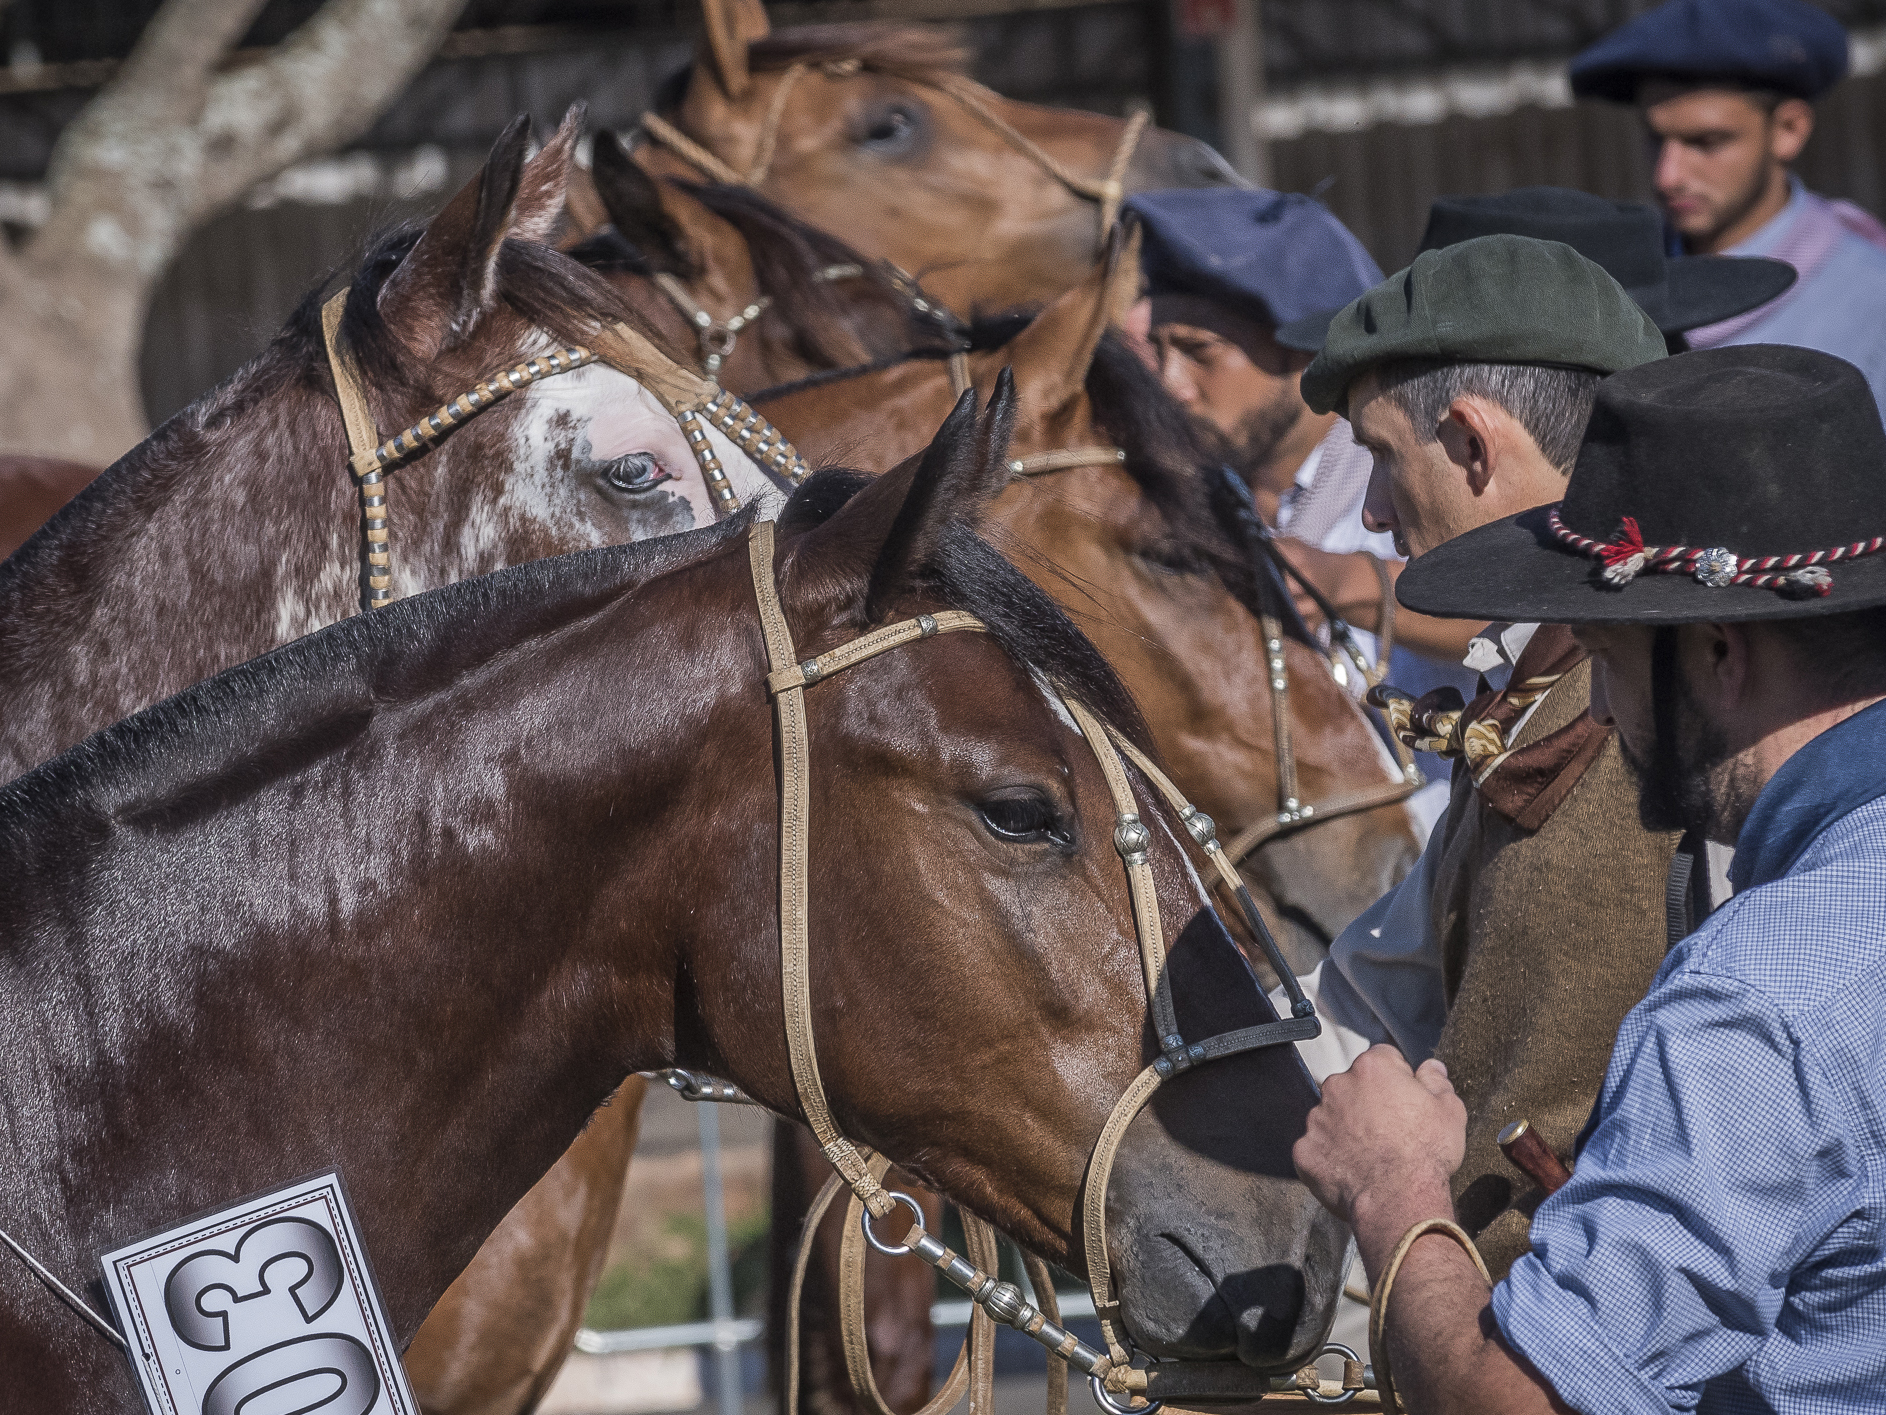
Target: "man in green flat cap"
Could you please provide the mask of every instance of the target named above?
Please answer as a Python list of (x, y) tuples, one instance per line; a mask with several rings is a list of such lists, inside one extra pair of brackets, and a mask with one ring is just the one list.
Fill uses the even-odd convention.
[[(1455, 761), (1449, 805), (1413, 874), (1342, 932), (1312, 982), (1330, 1026), (1303, 1051), (1318, 1078), (1344, 1069), (1370, 1043), (1393, 1042), (1413, 1064), (1439, 1056), (1468, 1108), (1466, 1160), (1454, 1177), (1459, 1216), (1499, 1276), (1526, 1249), (1528, 1221), (1544, 1192), (1502, 1157), (1494, 1137), (1520, 1118), (1565, 1157), (1596, 1098), (1619, 1023), (1646, 991), (1666, 950), (1665, 886), (1680, 836), (1641, 827), (1635, 790), (1611, 731), (1590, 719), (1588, 658), (1563, 626), (1496, 623), (1475, 640), (1465, 664), (1482, 674), (1482, 692), (1468, 705), (1447, 688), (1418, 700), (1376, 689), (1398, 737)], [(1560, 500), (1602, 378), (1666, 356), (1658, 327), (1604, 269), (1561, 243), (1497, 234), (1431, 251), (1339, 312), (1301, 384), (1309, 407), (1344, 413), (1375, 460), (1363, 518), (1413, 560), (1472, 528)], [(1563, 925), (1575, 912), (1585, 922), (1572, 934)]]

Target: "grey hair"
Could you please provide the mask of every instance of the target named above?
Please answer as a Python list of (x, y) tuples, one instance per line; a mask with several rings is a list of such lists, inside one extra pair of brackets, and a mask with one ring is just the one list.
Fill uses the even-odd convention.
[(1468, 396), (1485, 398), (1499, 405), (1526, 429), (1545, 458), (1563, 473), (1569, 474), (1594, 404), (1601, 375), (1593, 371), (1531, 364), (1483, 362), (1460, 363), (1423, 359), (1392, 362), (1377, 371), (1381, 392), (1406, 414), (1418, 435), (1434, 441), (1441, 419), (1455, 399)]

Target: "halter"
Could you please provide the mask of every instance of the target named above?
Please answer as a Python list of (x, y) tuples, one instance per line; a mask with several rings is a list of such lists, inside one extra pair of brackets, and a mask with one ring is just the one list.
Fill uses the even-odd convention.
[[(1123, 1415), (1131, 1408), (1121, 1398), (1148, 1394), (1148, 1372), (1132, 1368), (1130, 1350), (1117, 1326), (1120, 1304), (1114, 1290), (1105, 1232), (1105, 1199), (1111, 1168), (1130, 1123), (1164, 1081), (1209, 1061), (1319, 1036), (1320, 1023), (1217, 841), (1212, 821), (1187, 803), (1167, 777), (1121, 734), (1071, 698), (1064, 701), (1101, 767), (1117, 815), (1112, 841), (1126, 869), (1138, 948), (1160, 1055), (1135, 1078), (1115, 1104), (1091, 1154), (1081, 1196), (1085, 1254), (1092, 1293), (1107, 1349), (1090, 1348), (987, 1271), (995, 1266), (992, 1229), (965, 1213), (971, 1257), (959, 1256), (922, 1228), (922, 1211), (913, 1198), (882, 1186), (887, 1162), (844, 1137), (833, 1120), (817, 1065), (810, 987), (809, 878), (810, 753), (804, 699), (807, 688), (894, 648), (948, 632), (987, 631), (981, 621), (961, 610), (924, 614), (869, 632), (817, 657), (799, 661), (773, 580), (774, 528), (762, 521), (749, 533), (750, 566), (768, 658), (767, 686), (774, 703), (781, 771), (780, 914), (782, 992), (791, 1075), (800, 1110), (835, 1171), (810, 1216), (795, 1273), (793, 1309), (808, 1258), (810, 1234), (843, 1182), (863, 1237), (883, 1253), (918, 1255), (969, 1295), (980, 1313), (1020, 1330), (1089, 1375), (1097, 1400)], [(1189, 1043), (1177, 1022), (1167, 971), (1161, 915), (1149, 859), (1152, 831), (1143, 823), (1120, 754), (1126, 754), (1172, 807), (1238, 901), (1292, 998), (1293, 1015)], [(902, 1244), (887, 1244), (870, 1227), (900, 1206), (916, 1219)], [(867, 1382), (871, 1381), (861, 1325), (846, 1321), (848, 1364), (855, 1339)], [(953, 1404), (968, 1377), (962, 1357), (940, 1399)], [(788, 1377), (789, 1400), (796, 1401), (796, 1344)], [(985, 1354), (969, 1358), (980, 1373), (989, 1367)], [(1146, 1415), (1160, 1404), (1155, 1399), (1135, 1412)]]
[[(1132, 157), (1151, 117), (1143, 108), (1129, 116), (1104, 178), (1098, 180), (1078, 175), (1000, 116), (991, 105), (992, 91), (961, 74), (922, 79), (904, 71), (893, 71), (907, 81), (947, 95), (1073, 194), (1099, 203), (1099, 237), (1103, 242), (1117, 219), (1124, 194), (1124, 178)], [(640, 126), (651, 138), (721, 183), (757, 188), (766, 178), (772, 165), (786, 100), (797, 82), (814, 64), (801, 60), (787, 68), (772, 97), (761, 130), (752, 167), (743, 173), (653, 111), (643, 113)], [(815, 66), (832, 79), (846, 77), (870, 66), (855, 58), (825, 62)]]
[(385, 474), (431, 449), (456, 427), (540, 379), (601, 362), (630, 376), (655, 396), (678, 424), (705, 478), (718, 518), (739, 509), (738, 497), (710, 442), (706, 424), (717, 427), (761, 467), (789, 486), (797, 486), (811, 471), (790, 443), (744, 401), (680, 367), (625, 322), (597, 329), (592, 348), (574, 344), (524, 361), (475, 385), (388, 441), (379, 442), (373, 414), (353, 362), (340, 347), (339, 331), (348, 292), (344, 287), (322, 307), (322, 321), (326, 352), (342, 411), (350, 452), (348, 466), (359, 490), (364, 528), (362, 559), (366, 582), (362, 608), (378, 608), (392, 602), (389, 512)]

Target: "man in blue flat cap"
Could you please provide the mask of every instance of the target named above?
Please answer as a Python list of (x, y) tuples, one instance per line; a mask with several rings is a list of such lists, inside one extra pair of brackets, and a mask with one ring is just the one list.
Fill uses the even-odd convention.
[(1848, 72), (1848, 38), (1838, 22), (1805, 0), (1670, 0), (1605, 37), (1571, 61), (1570, 78), (1575, 95), (1637, 104), (1655, 145), (1655, 188), (1668, 225), (1686, 253), (1766, 256), (1785, 261), (1800, 273), (1794, 286), (1758, 309), (1688, 333), (1691, 348), (1756, 343), (1792, 344), (1833, 353), (1861, 367), (1877, 399), (1886, 400), (1886, 228), (1855, 206), (1810, 193), (1789, 170), (1814, 129), (1813, 104)]
[[(1401, 565), (1390, 536), (1366, 529), (1360, 516), (1373, 462), (1339, 414), (1309, 409), (1298, 384), (1312, 354), (1279, 343), (1278, 327), (1347, 304), (1380, 282), (1382, 272), (1357, 239), (1326, 207), (1306, 196), (1261, 189), (1220, 189), (1141, 192), (1125, 203), (1144, 223), (1143, 263), (1148, 295), (1139, 308), (1165, 386), (1197, 420), (1223, 440), (1226, 461), (1249, 483), (1259, 513), (1294, 543), (1285, 552), (1323, 577), (1363, 585), (1367, 605), (1338, 603), (1337, 610), (1376, 613), (1379, 582), (1372, 564), (1343, 577), (1332, 574), (1329, 556)], [(1450, 681), (1474, 628), (1403, 613), (1395, 621), (1398, 644), (1421, 655), (1399, 654), (1394, 676), (1428, 689)]]

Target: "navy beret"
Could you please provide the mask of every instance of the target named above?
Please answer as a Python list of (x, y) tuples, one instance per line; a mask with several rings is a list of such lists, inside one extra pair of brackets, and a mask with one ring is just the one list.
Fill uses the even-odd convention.
[(1347, 304), (1381, 281), (1382, 273), (1361, 243), (1328, 209), (1309, 197), (1260, 189), (1212, 188), (1141, 192), (1124, 204), (1141, 218), (1144, 228), (1142, 265), (1152, 294), (1192, 292), (1277, 325)]
[(1804, 0), (1670, 0), (1605, 36), (1573, 59), (1569, 71), (1573, 94), (1633, 103), (1642, 78), (1667, 76), (1726, 79), (1812, 101), (1844, 78), (1849, 65), (1847, 33), (1837, 20)]

